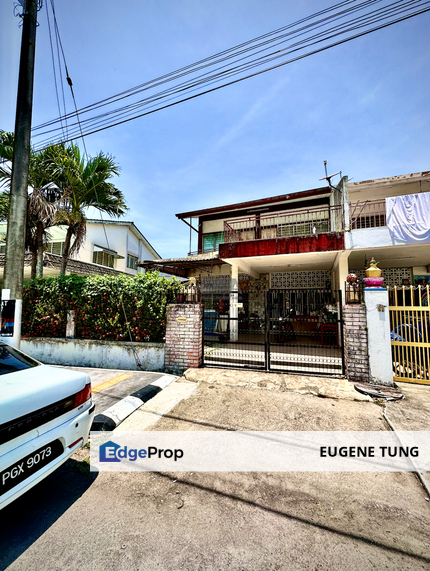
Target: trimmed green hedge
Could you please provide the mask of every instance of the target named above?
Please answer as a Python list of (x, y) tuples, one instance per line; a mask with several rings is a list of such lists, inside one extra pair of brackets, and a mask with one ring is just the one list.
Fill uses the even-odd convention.
[(132, 341), (162, 341), (165, 335), (166, 321), (166, 305), (174, 301), (175, 295), (182, 288), (178, 278), (167, 278), (160, 276), (156, 271), (132, 277), (123, 275), (117, 276), (83, 276), (73, 275), (32, 280), (24, 285), (23, 298), (22, 337), (65, 337), (66, 329), (67, 312), (73, 310), (76, 315), (76, 337), (86, 339), (130, 341), (130, 334), (126, 324), (128, 320)]

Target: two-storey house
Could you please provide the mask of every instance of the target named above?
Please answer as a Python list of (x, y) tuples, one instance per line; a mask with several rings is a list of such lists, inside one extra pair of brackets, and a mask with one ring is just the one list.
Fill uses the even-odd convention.
[[(121, 274), (136, 275), (144, 270), (137, 264), (142, 261), (161, 257), (133, 222), (128, 221), (87, 219), (86, 228), (86, 237), (78, 252), (74, 253), (69, 260), (66, 273), (74, 273), (82, 275), (109, 274)], [(63, 250), (66, 234), (66, 227), (56, 226), (49, 229), (49, 240), (44, 253), (44, 277), (59, 275)], [(4, 262), (6, 246), (5, 241), (7, 226), (4, 222), (0, 227), (0, 236), (3, 236), (3, 242), (0, 242), (0, 265), (4, 267)], [(30, 279), (31, 254), (26, 254), (25, 261), (24, 280)]]
[[(200, 285), (205, 305), (205, 343), (218, 343), (215, 363), (267, 368), (268, 352), (261, 347), (273, 344), (278, 354), (271, 353), (271, 369), (284, 368), (300, 371), (334, 372), (342, 370), (342, 298), (348, 273), (352, 271), (363, 277), (367, 264), (374, 255), (384, 273), (386, 285), (398, 285), (406, 278), (411, 281), (430, 272), (430, 235), (423, 226), (430, 225), (430, 172), (422, 173), (351, 183), (346, 176), (337, 185), (244, 202), (176, 214), (194, 231), (196, 248), (184, 258), (147, 260), (141, 266), (188, 278), (194, 277)], [(235, 342), (236, 357), (225, 352), (223, 358), (219, 357), (219, 341)], [(286, 351), (285, 341), (295, 341), (295, 351)], [(243, 353), (243, 359), (237, 356), (238, 351)], [(305, 349), (297, 351), (299, 345)]]

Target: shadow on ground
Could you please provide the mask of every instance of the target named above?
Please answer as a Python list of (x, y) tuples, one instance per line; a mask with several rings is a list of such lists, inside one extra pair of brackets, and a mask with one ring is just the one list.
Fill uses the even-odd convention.
[(99, 473), (90, 472), (88, 463), (70, 459), (45, 479), (18, 499), (7, 506), (1, 511), (0, 528), (0, 571), (4, 571), (50, 528), (91, 486), (97, 477)]

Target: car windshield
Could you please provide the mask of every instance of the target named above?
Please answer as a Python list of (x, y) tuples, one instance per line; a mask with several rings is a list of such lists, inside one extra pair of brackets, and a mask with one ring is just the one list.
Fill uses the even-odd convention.
[(18, 371), (34, 367), (39, 365), (38, 362), (10, 346), (2, 343), (0, 345), (0, 375)]

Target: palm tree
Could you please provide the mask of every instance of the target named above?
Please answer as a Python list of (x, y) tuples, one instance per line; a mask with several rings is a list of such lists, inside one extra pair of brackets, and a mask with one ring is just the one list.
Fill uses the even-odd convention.
[(0, 131), (0, 188), (5, 187), (7, 188), (0, 195), (0, 219), (5, 221), (8, 217), (9, 211), (9, 204), (10, 200), (9, 191), (12, 170), (11, 167), (13, 154), (14, 134), (9, 132)]
[(56, 219), (57, 224), (66, 225), (67, 229), (63, 252), (60, 274), (65, 274), (69, 258), (73, 253), (78, 251), (85, 238), (86, 232), (86, 221), (85, 212), (90, 206), (111, 216), (119, 217), (128, 210), (122, 192), (110, 182), (111, 177), (119, 175), (120, 169), (112, 157), (101, 152), (92, 158), (85, 158), (77, 145), (72, 144), (68, 146), (60, 145), (56, 147), (55, 154), (53, 158), (53, 175), (55, 182), (64, 195)]
[(58, 203), (49, 200), (43, 190), (39, 188), (34, 188), (28, 199), (26, 240), (26, 247), (32, 252), (31, 279), (38, 277), (43, 277), (43, 254), (45, 245), (49, 238), (48, 228), (55, 225), (56, 217), (58, 210)]
[[(62, 199), (59, 189), (53, 182), (52, 156), (55, 156), (54, 146), (51, 146), (38, 153), (30, 152), (29, 172), (28, 183), (32, 189), (28, 194), (25, 244), (32, 254), (31, 278), (43, 276), (43, 249), (49, 237), (47, 230), (56, 223), (56, 216), (58, 208), (58, 201)], [(12, 168), (14, 137), (13, 133), (0, 132), (0, 186), (10, 187)], [(9, 198), (8, 189), (0, 194), (0, 216), (4, 219), (8, 218)]]

